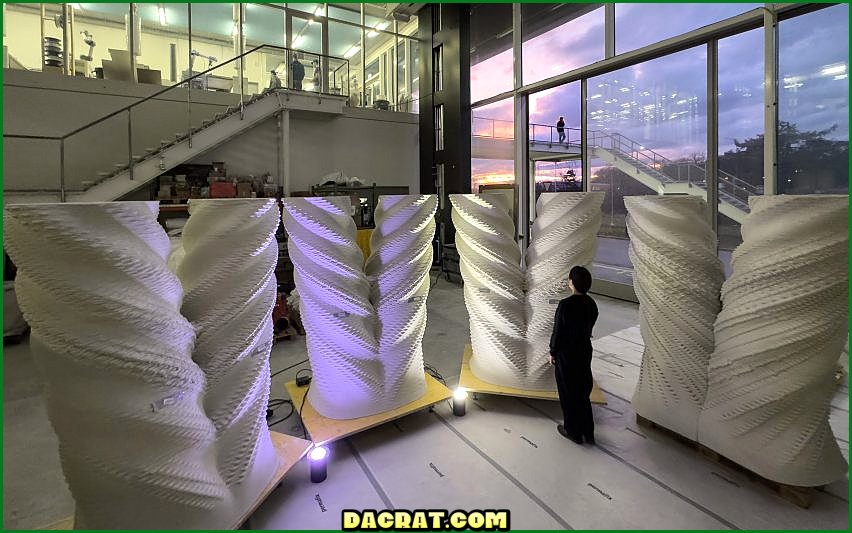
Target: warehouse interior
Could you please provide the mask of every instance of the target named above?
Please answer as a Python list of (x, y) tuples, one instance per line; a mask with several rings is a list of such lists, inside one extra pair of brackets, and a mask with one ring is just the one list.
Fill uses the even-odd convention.
[[(144, 204), (163, 264), (182, 288), (177, 310), (216, 294), (205, 269), (244, 246), (258, 224), (219, 207), (221, 217), (193, 206), (265, 201), (274, 222), (253, 253), (219, 266), (266, 276), (253, 295), (269, 288), (270, 307), (251, 334), (269, 337), (267, 364), (253, 383), (264, 402), (263, 427), (291, 447), (280, 477), (235, 514), (242, 529), (341, 529), (344, 510), (508, 510), (510, 529), (848, 529), (849, 519), (848, 207), (849, 79), (848, 4), (645, 4), (236, 3), (4, 4), (3, 50), (4, 343), (3, 354), (3, 529), (72, 529), (94, 524), (100, 462), (89, 457), (86, 438), (71, 433), (61, 405), (82, 387), (56, 381), (62, 367), (44, 368), (58, 353), (46, 339), (75, 339), (32, 292), (73, 282), (97, 294), (102, 263), (82, 275), (31, 258), (74, 258), (74, 245), (108, 251), (129, 221), (86, 243), (89, 219), (60, 207)], [(556, 431), (564, 416), (557, 396), (502, 385), (480, 388), (470, 385), (490, 330), (479, 303), (511, 285), (472, 261), (472, 230), (461, 222), (459, 196), (490, 198), (479, 207), (503, 206), (501, 223), (484, 227), (493, 236), (509, 221), (509, 248), (520, 257), (521, 297), (550, 315), (568, 291), (531, 303), (532, 271), (549, 199), (562, 195), (591, 199), (593, 212), (547, 245), (586, 254), (598, 316), (591, 335), (591, 373), (604, 401), (592, 403), (596, 443), (577, 446)], [(638, 400), (656, 352), (688, 352), (676, 332), (710, 331), (703, 378), (709, 391), (729, 365), (712, 361), (732, 345), (730, 324), (753, 317), (773, 318), (749, 323), (777, 361), (745, 364), (735, 375), (768, 368), (752, 386), (768, 395), (807, 394), (821, 449), (839, 449), (829, 482), (784, 482), (654, 418)], [(423, 327), (415, 346), (426, 380), (444, 395), (361, 418), (310, 415), (324, 394), (321, 358), (333, 359), (335, 325), (348, 318), (360, 286), (325, 282), (327, 248), (309, 240), (329, 237), (312, 205), (343, 220), (348, 249), (364, 252), (357, 270), (372, 287), (377, 315), (385, 233), (415, 220), (396, 220), (390, 198), (411, 198), (427, 221), (408, 231), (422, 248), (403, 263), (424, 265), (402, 302), (416, 309), (400, 336)], [(227, 304), (214, 323), (188, 318), (196, 348), (213, 336), (221, 348), (249, 337), (243, 329), (229, 338)], [(695, 207), (685, 228), (644, 213), (633, 200), (656, 197)], [(711, 311), (679, 317), (681, 278), (697, 295), (716, 279)], [(810, 253), (763, 274), (773, 283), (757, 284), (755, 253), (785, 255), (788, 240)], [(99, 296), (78, 305), (95, 339), (111, 337)], [(50, 206), (56, 206), (56, 228), (44, 232), (46, 249), (21, 239), (49, 221)], [(710, 238), (700, 253), (669, 239), (665, 227), (677, 238)], [(177, 529), (210, 528), (168, 507)], [(709, 270), (654, 271), (655, 265), (689, 265), (701, 257)], [(802, 412), (782, 399), (771, 415), (790, 421)], [(207, 243), (198, 222), (202, 218), (223, 229)], [(750, 428), (732, 425), (730, 442), (741, 447)], [(317, 305), (342, 310), (317, 323)], [(85, 474), (74, 464), (80, 456), (98, 466)], [(72, 367), (83, 374), (100, 364), (94, 359)], [(786, 473), (796, 471), (796, 459), (779, 461)], [(76, 308), (71, 291), (55, 301)], [(818, 359), (818, 370), (790, 370)], [(123, 358), (119, 348), (99, 348), (115, 359)], [(790, 198), (790, 212), (770, 201)], [(770, 441), (796, 440), (779, 430)], [(740, 297), (746, 310), (730, 319)], [(272, 262), (251, 270), (261, 256)], [(143, 497), (136, 512), (149, 512)]]

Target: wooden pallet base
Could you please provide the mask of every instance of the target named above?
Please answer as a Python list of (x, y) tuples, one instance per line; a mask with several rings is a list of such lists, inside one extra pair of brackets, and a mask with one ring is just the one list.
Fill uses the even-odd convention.
[(704, 456), (711, 460), (741, 473), (748, 477), (750, 481), (759, 483), (770, 489), (782, 498), (802, 508), (808, 509), (812, 504), (817, 492), (822, 487), (805, 487), (793, 486), (773, 481), (765, 478), (743, 466), (723, 456), (711, 449), (701, 444), (675, 432), (637, 414), (636, 421), (639, 426), (655, 430), (696, 450)]
[[(452, 392), (430, 375), (425, 374), (427, 391), (421, 398), (393, 410), (370, 416), (346, 420), (339, 420), (323, 417), (314, 409), (309, 400), (305, 399), (301, 412), (302, 420), (313, 442), (319, 444), (335, 441), (372, 428), (423, 409), (431, 407), (437, 403), (452, 397)], [(286, 382), (285, 387), (296, 408), (300, 407), (307, 393), (308, 387), (298, 387), (294, 381)]]
[[(501, 395), (526, 398), (552, 400), (559, 400), (558, 393), (554, 391), (547, 391), (527, 390), (497, 385), (478, 378), (472, 371), (470, 367), (470, 361), (472, 357), (472, 346), (466, 343), (465, 347), (459, 380), (459, 387), (465, 389), (470, 392), (477, 393)], [(595, 382), (590, 397), (591, 404), (607, 405), (607, 401), (603, 393)]]
[[(279, 466), (274, 476), (270, 482), (263, 490), (250, 508), (246, 510), (232, 529), (240, 528), (269, 495), (281, 482), (287, 472), (306, 455), (313, 443), (303, 439), (270, 431), (271, 438), (275, 451), (279, 458)], [(38, 529), (69, 530), (74, 529), (74, 517), (69, 517)]]

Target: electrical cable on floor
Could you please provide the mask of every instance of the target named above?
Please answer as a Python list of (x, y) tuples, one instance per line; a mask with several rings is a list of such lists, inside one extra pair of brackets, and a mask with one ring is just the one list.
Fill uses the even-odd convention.
[(279, 374), (296, 367), (308, 362), (309, 360), (310, 359), (306, 359), (304, 360), (280, 370), (273, 373), (272, 373), (270, 377), (274, 377)]
[(298, 411), (300, 420), (303, 430), (303, 435), (305, 440), (308, 440), (308, 436), (306, 428), (304, 421), (302, 417), (302, 412), (310, 387), (310, 382), (307, 386), (307, 389), (301, 403), (300, 407)]
[(290, 410), (288, 414), (282, 418), (274, 422), (269, 423), (267, 427), (271, 427), (284, 421), (291, 417), (294, 414), (295, 410), (293, 403), (291, 401), (287, 400), (285, 403), (290, 405)]

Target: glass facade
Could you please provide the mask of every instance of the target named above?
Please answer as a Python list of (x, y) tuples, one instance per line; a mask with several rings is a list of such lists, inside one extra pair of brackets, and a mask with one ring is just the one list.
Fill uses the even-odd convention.
[(848, 47), (839, 45), (848, 42), (849, 4), (841, 4), (779, 23), (779, 91), (778, 170), (779, 192), (786, 194), (848, 194), (849, 103), (848, 92), (849, 85), (848, 74), (849, 54)]
[[(748, 200), (771, 186), (774, 194), (848, 193), (848, 4), (801, 7), (789, 3), (768, 8), (778, 11), (778, 65), (766, 65), (764, 46), (773, 27), (765, 23), (766, 4), (629, 4), (615, 4), (611, 12), (601, 4), (561, 4), (471, 5), (471, 16), (472, 192), (478, 192), (482, 184), (516, 184), (519, 163), (530, 165), (530, 199), (546, 190), (604, 191), (603, 217), (594, 269), (595, 277), (628, 286), (632, 281), (624, 197), (632, 195), (687, 194), (707, 198), (707, 187), (714, 186), (718, 203), (710, 208), (717, 227), (719, 253), (729, 275), (731, 251), (742, 242), (739, 227), (749, 211)], [(521, 154), (514, 151), (514, 108), (528, 108), (528, 145)], [(715, 39), (697, 43), (684, 39), (684, 34), (718, 22)], [(777, 119), (766, 101), (765, 80), (775, 72), (778, 89)], [(514, 32), (521, 32), (522, 57), (512, 58)], [(715, 110), (707, 98), (711, 90), (709, 72), (717, 75)], [(524, 76), (520, 87), (511, 87), (516, 60)], [(641, 60), (623, 54), (638, 50), (655, 59)], [(504, 92), (513, 95), (496, 103), (485, 101)], [(778, 138), (774, 153), (764, 152), (772, 137)], [(520, 10), (520, 25), (513, 24), (513, 9)], [(708, 142), (716, 143), (714, 153), (708, 153)], [(767, 124), (775, 124), (775, 132), (766, 133)], [(777, 167), (776, 179), (765, 177)], [(716, 176), (706, 174), (715, 165)]]
[[(413, 112), (419, 109), (417, 17), (405, 12), (391, 11), (391, 4), (256, 3), (100, 3), (66, 4), (74, 14), (63, 21), (61, 4), (4, 4), (4, 67), (36, 71), (48, 70), (52, 72), (168, 86), (213, 67), (214, 71), (191, 82), (194, 89), (254, 94), (274, 86), (350, 96), (349, 105)], [(42, 31), (56, 59), (43, 65)], [(224, 64), (244, 52), (263, 45), (268, 46), (239, 60)], [(72, 66), (61, 63), (66, 56), (76, 58)], [(63, 42), (63, 22), (67, 25), (68, 43)], [(137, 71), (132, 71), (131, 51), (135, 56)], [(292, 53), (271, 47), (292, 49)]]

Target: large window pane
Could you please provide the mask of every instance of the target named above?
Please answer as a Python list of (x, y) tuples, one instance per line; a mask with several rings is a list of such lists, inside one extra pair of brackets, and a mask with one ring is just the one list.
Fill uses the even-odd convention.
[(480, 186), (487, 185), (510, 185), (515, 183), (514, 160), (514, 111), (512, 98), (472, 110), (471, 168), (472, 172), (471, 191), (475, 193), (480, 192)]
[[(167, 4), (137, 4), (137, 14), (141, 19), (141, 34), (139, 46), (141, 53), (137, 58), (138, 66), (148, 68), (147, 72), (143, 69), (139, 71), (138, 77), (139, 83), (153, 83), (157, 81), (169, 85), (181, 80), (181, 73), (188, 69), (190, 51), (189, 46), (188, 5), (184, 3), (169, 3)], [(91, 34), (92, 39), (97, 43), (96, 36)]]
[[(192, 46), (193, 52), (192, 73), (198, 73), (238, 55), (239, 51), (239, 30), (234, 4), (223, 3), (221, 4), (191, 4), (192, 16)], [(218, 68), (202, 81), (203, 86), (212, 89), (240, 92), (239, 72), (236, 61), (225, 66)], [(258, 89), (259, 81), (251, 84), (247, 83), (245, 89), (250, 92)]]
[(719, 156), (718, 192), (719, 198), (718, 233), (720, 256), (726, 269), (730, 274), (730, 252), (741, 243), (740, 224), (748, 209), (748, 196), (762, 194), (763, 189), (764, 97), (763, 77), (764, 57), (764, 36), (762, 28), (720, 40), (718, 45), (719, 119), (718, 124)]
[(341, 86), (345, 82), (348, 86), (351, 106), (357, 107), (362, 105), (362, 92), (363, 82), (361, 74), (362, 70), (361, 55), (361, 44), (362, 30), (358, 27), (329, 20), (328, 24), (329, 32), (329, 55), (344, 58), (349, 61), (348, 75), (349, 79), (345, 80), (346, 73), (341, 70), (334, 77)]
[(470, 77), (471, 103), (513, 89), (512, 28), (512, 4), (475, 4), (471, 6), (470, 19), (471, 43), (471, 66)]
[(593, 63), (605, 57), (604, 39), (604, 11), (602, 7), (596, 9), (597, 4), (522, 4), (523, 64), (523, 83), (528, 84)]
[(533, 164), (536, 199), (541, 192), (579, 191), (582, 187), (582, 172), (580, 142), (581, 112), (581, 91), (580, 82), (575, 82), (530, 95), (529, 100), (529, 121), (530, 159)]
[(616, 53), (620, 54), (679, 35), (762, 6), (762, 3), (668, 3), (664, 4), (642, 3), (618, 3), (616, 7), (615, 28), (616, 32), (615, 39)]
[[(286, 18), (284, 10), (255, 4), (247, 4), (245, 10), (245, 30), (246, 38), (245, 49), (249, 50), (260, 45), (272, 45), (282, 47), (286, 47)], [(287, 70), (286, 53), (269, 49), (264, 49), (252, 54), (246, 60), (246, 76), (251, 82), (255, 82), (260, 90), (270, 87), (272, 80), (271, 71), (275, 70), (275, 76), (283, 86), (286, 82)]]
[(829, 193), (848, 193), (848, 150), (849, 132), (848, 79), (849, 5), (842, 4), (781, 22), (779, 26), (779, 104), (778, 163), (779, 192), (790, 194)]
[(594, 274), (598, 277), (621, 283), (631, 283), (632, 270), (627, 254), (624, 196), (664, 193), (704, 195), (704, 155), (706, 151), (706, 48), (698, 47), (589, 79), (587, 83), (588, 140), (591, 176), (589, 189), (607, 191), (603, 206), (604, 219), (600, 232)]

